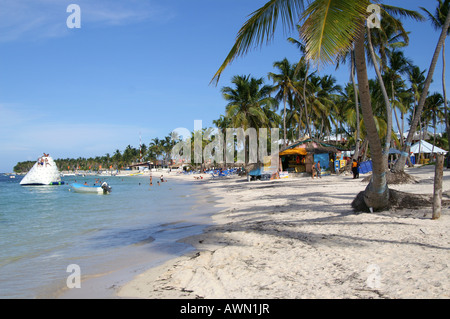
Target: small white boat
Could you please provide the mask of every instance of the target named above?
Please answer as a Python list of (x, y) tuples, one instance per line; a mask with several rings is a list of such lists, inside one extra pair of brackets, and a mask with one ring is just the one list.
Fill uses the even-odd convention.
[(79, 193), (85, 193), (104, 194), (108, 194), (110, 193), (112, 188), (105, 182), (103, 182), (101, 186), (91, 186), (75, 183), (71, 184), (73, 191)]

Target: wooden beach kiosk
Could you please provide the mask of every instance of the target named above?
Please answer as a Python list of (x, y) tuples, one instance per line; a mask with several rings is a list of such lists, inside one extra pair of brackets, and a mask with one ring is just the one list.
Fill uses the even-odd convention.
[(322, 171), (330, 170), (334, 172), (334, 164), (335, 160), (340, 158), (341, 153), (349, 150), (343, 148), (335, 145), (331, 145), (316, 139), (309, 138), (304, 140), (298, 141), (280, 151), (279, 155), (282, 171), (286, 171), (290, 174), (297, 174), (302, 175), (303, 173), (312, 174), (312, 163), (320, 161)]

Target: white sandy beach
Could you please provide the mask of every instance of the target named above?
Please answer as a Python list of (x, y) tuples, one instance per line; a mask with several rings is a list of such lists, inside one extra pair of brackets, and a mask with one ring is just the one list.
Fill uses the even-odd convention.
[[(441, 219), (431, 220), (431, 209), (407, 210), (392, 212), (355, 214), (350, 206), (357, 193), (365, 189), (366, 184), (361, 182), (363, 176), (358, 180), (342, 176), (324, 176), (321, 180), (305, 178), (247, 182), (245, 178), (209, 179), (195, 180), (204, 186), (206, 192), (212, 192), (219, 198), (218, 204), (224, 209), (213, 217), (216, 225), (207, 229), (206, 233), (184, 239), (198, 250), (194, 253), (174, 259), (161, 266), (147, 270), (125, 285), (118, 292), (118, 297), (162, 299), (171, 298), (219, 298), (223, 299), (284, 298), (450, 298), (450, 238), (449, 233), (450, 219), (448, 207), (443, 208)], [(419, 194), (433, 194), (434, 166), (407, 169), (406, 171), (421, 181), (417, 184), (391, 185), (392, 189)], [(444, 191), (450, 191), (450, 170), (444, 169)], [(176, 176), (172, 172), (167, 178), (184, 178), (194, 180), (193, 176)]]

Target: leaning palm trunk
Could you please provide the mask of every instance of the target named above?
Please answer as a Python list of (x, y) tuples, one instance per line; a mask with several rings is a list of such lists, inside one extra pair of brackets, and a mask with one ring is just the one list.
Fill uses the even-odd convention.
[(306, 61), (306, 68), (305, 77), (303, 85), (303, 96), (305, 112), (305, 121), (307, 129), (307, 134), (308, 132), (309, 137), (312, 137), (310, 129), (310, 123), (308, 113), (307, 101), (306, 96), (306, 89), (308, 76), (309, 68), (309, 61)]
[(286, 97), (284, 97), (284, 105), (283, 122), (283, 129), (284, 133), (283, 140), (283, 146), (286, 147), (287, 132), (286, 131)]
[[(447, 136), (447, 139), (450, 141), (450, 125), (448, 116), (447, 101), (446, 89), (445, 74), (446, 61), (445, 56), (445, 40), (444, 40), (442, 48), (443, 58), (443, 63), (442, 80), (443, 90), (444, 106), (445, 124)], [(450, 143), (449, 144), (449, 151), (450, 149)]]
[(358, 160), (360, 151), (360, 122), (359, 105), (359, 101), (357, 87), (354, 76), (355, 72), (354, 49), (351, 52), (351, 79), (354, 91), (355, 104), (356, 112), (356, 136), (355, 151), (353, 157), (353, 159)]
[(404, 171), (405, 166), (407, 158), (409, 155), (409, 151), (415, 130), (417, 126), (422, 113), (423, 109), (428, 93), (429, 87), (430, 87), (434, 72), (441, 49), (445, 40), (450, 23), (450, 14), (448, 14), (446, 18), (445, 23), (440, 36), (432, 59), (430, 67), (424, 86), (415, 115), (411, 124), (409, 132), (406, 140), (403, 146), (401, 155), (394, 167), (393, 172), (400, 172)]
[(361, 109), (367, 133), (367, 137), (371, 154), (373, 169), (372, 178), (364, 192), (364, 201), (369, 209), (378, 210), (384, 209), (388, 206), (389, 198), (389, 190), (387, 186), (386, 175), (387, 163), (384, 159), (381, 141), (375, 124), (371, 102), (365, 52), (364, 34), (365, 28), (363, 21), (355, 42), (355, 57), (357, 76), (358, 80)]
[[(387, 128), (384, 152), (383, 153), (383, 160), (387, 163), (388, 159), (391, 140), (392, 132), (392, 109), (384, 83), (381, 73), (379, 69), (372, 43), (370, 29), (368, 29), (367, 32), (368, 35), (369, 49), (374, 67), (382, 92), (386, 108)], [(393, 92), (393, 86), (392, 89)], [(394, 101), (394, 99), (391, 100)], [(398, 125), (398, 119), (397, 122)]]

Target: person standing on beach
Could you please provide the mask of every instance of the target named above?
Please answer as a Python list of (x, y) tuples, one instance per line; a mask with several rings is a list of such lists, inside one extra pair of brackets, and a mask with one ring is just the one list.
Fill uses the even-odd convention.
[(353, 179), (355, 179), (359, 178), (359, 162), (355, 159), (353, 159), (352, 165)]

